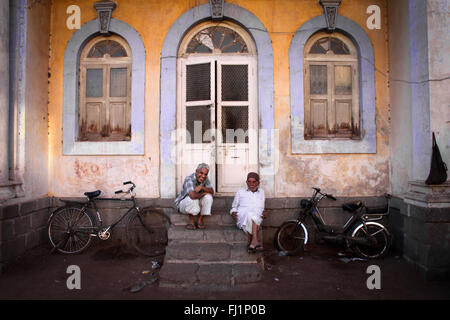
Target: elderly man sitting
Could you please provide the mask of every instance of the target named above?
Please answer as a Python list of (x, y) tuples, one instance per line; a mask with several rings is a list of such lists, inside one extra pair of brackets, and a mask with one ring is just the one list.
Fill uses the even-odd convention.
[[(202, 163), (197, 166), (197, 168), (195, 172), (185, 178), (182, 189), (175, 200), (175, 205), (181, 213), (189, 215), (189, 223), (185, 227), (190, 230), (194, 230), (197, 228), (202, 229), (206, 228), (203, 222), (203, 217), (211, 214), (211, 209), (213, 201), (213, 197), (214, 191), (209, 179), (208, 180), (209, 167), (206, 163)], [(194, 217), (194, 216), (199, 215), (197, 222), (195, 224)]]
[(259, 187), (260, 179), (258, 174), (254, 172), (250, 172), (247, 177), (247, 188), (242, 188), (238, 190), (234, 198), (230, 212), (238, 227), (248, 234), (248, 252), (253, 253), (257, 251), (261, 251), (264, 249), (258, 240), (258, 230), (263, 218), (266, 218), (267, 214), (264, 210), (265, 195), (263, 190)]

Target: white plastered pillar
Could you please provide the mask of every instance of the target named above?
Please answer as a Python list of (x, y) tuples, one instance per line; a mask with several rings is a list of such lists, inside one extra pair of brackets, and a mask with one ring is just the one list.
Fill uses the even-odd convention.
[(5, 184), (9, 181), (8, 154), (8, 144), (9, 114), (9, 1), (0, 1), (0, 81), (0, 186)]

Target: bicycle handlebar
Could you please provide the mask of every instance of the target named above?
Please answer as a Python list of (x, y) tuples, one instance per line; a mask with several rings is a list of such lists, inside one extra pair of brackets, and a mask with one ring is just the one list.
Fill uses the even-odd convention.
[(316, 190), (316, 192), (321, 194), (322, 195), (335, 201), (337, 201), (337, 200), (334, 196), (330, 194), (322, 193), (320, 188), (313, 187), (314, 190)]
[(115, 194), (126, 193), (130, 193), (128, 192), (133, 191), (136, 186), (132, 181), (127, 181), (123, 183), (123, 185), (132, 184), (132, 188), (131, 186), (127, 191), (119, 190), (115, 191)]

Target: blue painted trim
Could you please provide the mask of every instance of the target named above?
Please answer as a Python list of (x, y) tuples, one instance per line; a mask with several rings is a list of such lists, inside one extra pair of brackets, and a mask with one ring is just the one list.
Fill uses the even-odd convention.
[(131, 108), (131, 141), (107, 142), (82, 142), (76, 141), (78, 126), (78, 85), (77, 87), (79, 64), (79, 56), (85, 43), (98, 33), (99, 27), (99, 22), (97, 18), (88, 22), (75, 32), (67, 44), (65, 51), (64, 64), (63, 107), (63, 155), (122, 155), (126, 154), (135, 155), (144, 155), (144, 143), (145, 93), (145, 49), (141, 38), (134, 28), (124, 22), (111, 18), (110, 31), (119, 35), (125, 39), (130, 46), (132, 53)]
[(338, 15), (336, 19), (336, 32), (342, 31), (353, 40), (357, 48), (359, 56), (360, 104), (360, 116), (361, 140), (304, 140), (304, 97), (303, 54), (306, 41), (315, 33), (326, 28), (326, 21), (322, 15), (313, 18), (304, 23), (296, 32), (291, 42), (289, 50), (290, 76), (291, 120), (292, 153), (303, 154), (342, 153), (376, 153), (376, 121), (375, 84), (374, 61), (374, 52), (370, 39), (363, 29), (355, 22), (345, 17)]
[[(177, 76), (176, 72), (177, 56), (179, 45), (186, 31), (196, 24), (210, 17), (210, 4), (205, 4), (188, 10), (174, 22), (166, 36), (162, 47), (161, 58), (160, 131), (160, 190), (162, 198), (170, 198), (176, 196), (176, 160), (175, 156), (176, 142), (170, 137), (176, 128), (176, 108), (177, 104), (176, 89)], [(273, 145), (270, 137), (274, 127), (273, 92), (273, 53), (271, 40), (264, 26), (256, 16), (242, 7), (228, 3), (224, 3), (224, 17), (238, 22), (245, 28), (254, 39), (258, 55), (258, 98), (260, 131), (264, 129), (270, 139), (259, 139), (259, 160), (260, 168), (274, 167)], [(267, 191), (273, 190), (273, 181), (267, 180), (264, 184)]]

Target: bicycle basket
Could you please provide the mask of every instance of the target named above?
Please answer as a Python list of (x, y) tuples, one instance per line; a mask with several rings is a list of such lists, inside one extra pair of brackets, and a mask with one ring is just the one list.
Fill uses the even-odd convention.
[(300, 201), (300, 205), (302, 209), (308, 209), (312, 206), (312, 202), (311, 201), (306, 199), (303, 199)]

